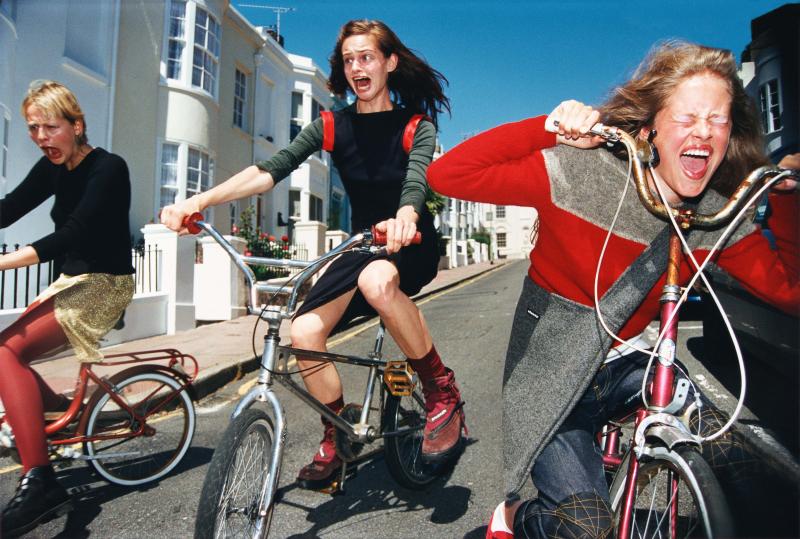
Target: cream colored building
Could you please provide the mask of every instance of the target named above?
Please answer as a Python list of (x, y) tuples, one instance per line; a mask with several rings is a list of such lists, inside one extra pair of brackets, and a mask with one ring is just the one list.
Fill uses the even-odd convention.
[[(146, 222), (155, 218), (160, 207), (177, 200), (181, 200), (224, 180), (256, 161), (267, 159), (289, 143), (292, 128), (298, 121), (305, 126), (315, 103), (329, 103), (323, 88), (326, 82), (321, 72), (309, 59), (289, 54), (262, 29), (253, 26), (225, 1), (197, 0), (169, 0), (161, 2), (124, 3), (120, 23), (119, 70), (149, 76), (127, 77), (116, 93), (117, 122), (114, 131), (114, 147), (124, 151), (137, 185), (153, 187), (137, 192), (132, 213), (133, 222)], [(273, 234), (286, 233), (278, 225), (278, 213), (289, 216), (291, 193), (297, 171), (290, 181), (281, 182), (272, 193), (209, 210), (207, 215), (222, 231), (228, 231), (248, 205), (254, 207), (258, 227)], [(312, 167), (316, 181), (327, 186), (328, 166), (324, 159), (312, 158), (302, 167)], [(152, 50), (142, 51), (142, 28), (161, 28), (161, 35), (153, 33)], [(308, 109), (305, 117), (296, 119), (294, 99), (298, 86)], [(306, 209), (298, 217), (304, 219), (314, 218)]]
[[(263, 29), (252, 26), (227, 0), (149, 0), (145, 2), (110, 0), (89, 3), (84, 0), (0, 0), (0, 197), (17, 186), (42, 154), (27, 137), (24, 119), (19, 115), (19, 104), (31, 80), (44, 78), (59, 80), (75, 91), (86, 115), (90, 142), (122, 156), (129, 165), (133, 190), (130, 228), (137, 237), (142, 226), (157, 219), (159, 208), (210, 187), (256, 161), (269, 158), (289, 143), (292, 130), (313, 120), (320, 108), (331, 106), (323, 72), (307, 58), (289, 54)], [(312, 158), (289, 180), (280, 183), (272, 193), (208, 212), (214, 223), (226, 232), (247, 205), (255, 205), (261, 229), (278, 235), (287, 232), (278, 226), (278, 211), (285, 221), (293, 210), (297, 220), (325, 220), (318, 207), (327, 208), (329, 168), (328, 156)], [(48, 202), (16, 224), (0, 232), (0, 240), (24, 244), (52, 231)], [(300, 192), (300, 203), (290, 208), (291, 192)], [(302, 102), (299, 108), (294, 102), (298, 94)]]
[(492, 244), (496, 247), (497, 256), (501, 258), (527, 258), (535, 242), (538, 218), (538, 214), (535, 208), (525, 207), (495, 205), (491, 211)]

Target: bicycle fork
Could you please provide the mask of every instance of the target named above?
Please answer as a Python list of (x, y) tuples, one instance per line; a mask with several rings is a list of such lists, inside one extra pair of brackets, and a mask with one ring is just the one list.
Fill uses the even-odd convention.
[(231, 416), (231, 421), (256, 402), (262, 402), (267, 404), (272, 413), (274, 431), (272, 452), (268, 472), (268, 478), (260, 495), (258, 506), (258, 515), (254, 537), (261, 537), (265, 535), (266, 518), (275, 500), (278, 485), (286, 434), (286, 428), (284, 411), (277, 397), (272, 389), (272, 373), (274, 372), (279, 342), (280, 319), (274, 319), (268, 319), (269, 327), (267, 334), (264, 338), (264, 347), (257, 384), (238, 402)]

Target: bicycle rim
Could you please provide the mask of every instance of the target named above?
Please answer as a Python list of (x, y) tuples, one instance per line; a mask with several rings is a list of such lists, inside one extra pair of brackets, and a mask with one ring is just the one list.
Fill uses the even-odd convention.
[(195, 537), (243, 537), (266, 536), (268, 532), (273, 506), (259, 510), (259, 504), (267, 487), (274, 440), (273, 425), (268, 415), (260, 410), (248, 409), (234, 419), (226, 430), (215, 451), (202, 490), (195, 530)]
[(195, 413), (193, 404), (187, 392), (181, 389), (181, 383), (167, 375), (154, 371), (127, 376), (123, 373), (111, 379), (116, 394), (136, 413), (134, 414), (117, 404), (107, 392), (91, 407), (86, 433), (87, 438), (109, 438), (86, 441), (84, 445), (91, 464), (100, 475), (110, 482), (121, 485), (134, 486), (155, 480), (169, 473), (182, 459), (191, 443), (195, 428)]
[[(722, 491), (710, 468), (697, 451), (691, 448), (681, 448), (675, 451), (661, 451), (640, 464), (636, 483), (634, 505), (630, 526), (630, 538), (646, 538), (661, 537), (673, 539), (690, 538), (707, 538), (730, 535), (732, 531), (731, 517)], [(621, 517), (622, 500), (618, 499), (614, 510), (617, 523)], [(621, 498), (612, 494), (612, 504), (615, 498)]]

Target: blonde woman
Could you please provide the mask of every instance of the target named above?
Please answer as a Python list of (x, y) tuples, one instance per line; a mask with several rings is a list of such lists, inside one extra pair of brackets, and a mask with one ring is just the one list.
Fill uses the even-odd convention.
[(15, 495), (3, 510), (1, 537), (13, 537), (27, 532), (42, 522), (71, 510), (71, 502), (67, 492), (57, 481), (49, 459), (45, 434), (44, 412), (63, 408), (69, 401), (54, 392), (29, 365), (31, 361), (52, 350), (71, 344), (80, 362), (102, 360), (97, 343), (118, 321), (133, 294), (133, 285), (128, 218), (131, 194), (127, 165), (120, 157), (88, 143), (86, 121), (76, 97), (68, 88), (54, 81), (35, 81), (21, 105), (31, 139), (44, 154), (21, 183), (0, 202), (0, 228), (7, 227), (53, 196), (51, 215), (55, 225), (54, 232), (12, 253), (0, 256), (0, 271), (51, 261), (60, 265), (61, 276), (38, 297), (14, 323), (0, 334), (0, 393), (22, 462), (23, 472)]

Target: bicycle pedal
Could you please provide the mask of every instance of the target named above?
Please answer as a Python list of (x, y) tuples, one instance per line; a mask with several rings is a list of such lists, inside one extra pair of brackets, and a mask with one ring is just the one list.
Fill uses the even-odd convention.
[(410, 396), (416, 385), (418, 377), (407, 361), (397, 360), (393, 361), (388, 361), (384, 369), (383, 377), (386, 387), (393, 396)]

